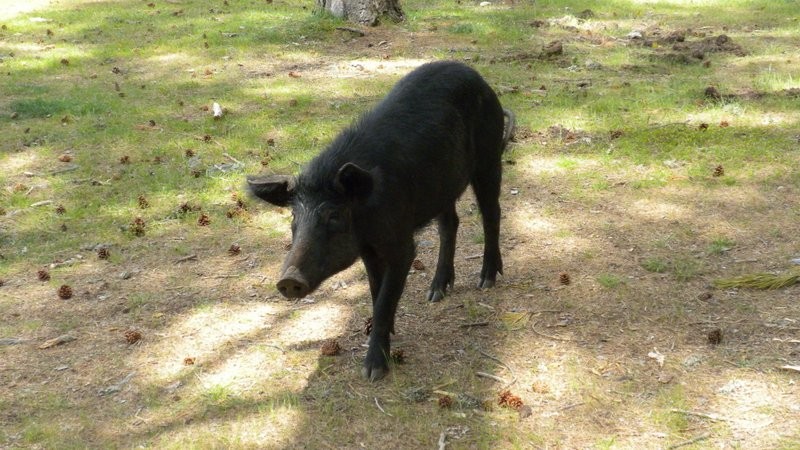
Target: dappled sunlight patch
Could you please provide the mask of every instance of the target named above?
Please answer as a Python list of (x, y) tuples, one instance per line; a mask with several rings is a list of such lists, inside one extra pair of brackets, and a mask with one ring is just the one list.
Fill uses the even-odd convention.
[[(279, 307), (266, 303), (256, 303), (239, 305), (221, 304), (198, 308), (183, 320), (176, 323), (156, 342), (149, 343), (151, 356), (143, 356), (142, 366), (149, 368), (145, 376), (156, 382), (169, 380), (195, 364), (211, 363), (217, 359), (225, 346), (235, 344), (239, 341), (261, 333), (273, 326), (277, 315), (282, 311)], [(192, 364), (187, 364), (187, 358), (193, 358)]]
[(40, 161), (40, 152), (28, 151), (23, 152), (13, 153), (7, 153), (4, 158), (0, 159), (0, 172), (6, 175), (19, 174), (29, 170), (37, 165)]
[(358, 59), (337, 63), (329, 67), (330, 75), (340, 78), (363, 77), (378, 75), (403, 75), (420, 66), (431, 61), (422, 59), (401, 59), (392, 60), (370, 59)]
[(725, 126), (736, 127), (752, 127), (756, 128), (767, 127), (785, 127), (794, 125), (800, 122), (800, 113), (792, 112), (776, 112), (778, 111), (767, 112), (755, 110), (751, 107), (746, 109), (736, 107), (731, 103), (715, 108), (706, 110), (698, 113), (688, 114), (685, 119), (693, 126), (699, 127), (702, 123), (715, 128), (720, 127), (719, 123), (728, 122)]
[(552, 234), (559, 230), (559, 226), (552, 221), (539, 215), (534, 211), (529, 211), (531, 210), (512, 215), (511, 221), (516, 230), (524, 231), (530, 233), (531, 235)]
[(774, 443), (782, 437), (778, 431), (773, 425), (777, 422), (785, 420), (793, 420), (786, 415), (798, 417), (798, 410), (791, 411), (792, 407), (796, 408), (796, 390), (790, 386), (781, 387), (757, 374), (743, 374), (739, 372), (734, 376), (730, 377), (724, 384), (716, 389), (712, 404), (713, 410), (718, 412), (728, 423), (735, 438), (742, 439), (755, 435), (759, 436), (761, 440)]
[(563, 174), (569, 172), (580, 172), (589, 170), (599, 166), (600, 162), (593, 159), (570, 156), (569, 158), (559, 157), (535, 157), (530, 159), (525, 166), (520, 168), (532, 176), (550, 174)]
[(296, 439), (296, 434), (303, 424), (305, 419), (304, 414), (297, 407), (277, 405), (268, 412), (254, 411), (227, 419), (201, 420), (194, 423), (177, 427), (174, 432), (169, 432), (162, 435), (156, 440), (157, 447), (178, 449), (187, 448), (287, 448)]
[[(245, 396), (247, 392), (253, 389), (263, 389), (262, 383), (273, 378), (276, 372), (284, 370), (286, 362), (284, 357), (275, 357), (279, 352), (272, 348), (261, 348), (257, 346), (248, 346), (230, 356), (217, 366), (198, 376), (202, 385), (207, 388), (215, 386), (224, 386), (235, 392), (237, 396)], [(305, 380), (308, 374), (299, 374), (295, 371), (291, 371), (293, 378)]]
[(628, 211), (642, 218), (650, 220), (680, 220), (686, 218), (690, 213), (685, 207), (673, 203), (656, 200), (652, 198), (640, 199), (632, 203), (628, 209)]
[(278, 341), (287, 344), (296, 344), (309, 341), (318, 341), (339, 336), (349, 316), (349, 308), (343, 305), (331, 303), (320, 303), (303, 310), (297, 310), (286, 320), (281, 323), (281, 327), (277, 329), (275, 333), (271, 335), (276, 337)]
[[(187, 68), (199, 65), (199, 59), (196, 57), (184, 52), (176, 52), (172, 53), (165, 53), (152, 56), (142, 61), (141, 67), (146, 67), (146, 71), (142, 74), (150, 75), (141, 79), (148, 80), (152, 79), (157, 80), (166, 73), (170, 73), (176, 71), (182, 71), (184, 76), (190, 76), (191, 72), (186, 72)], [(202, 74), (203, 70), (196, 71)]]
[(290, 225), (291, 215), (291, 211), (285, 208), (281, 209), (266, 210), (259, 206), (261, 212), (253, 215), (252, 224), (256, 227), (267, 231), (265, 238), (274, 238), (284, 236), (290, 241), (291, 223)]

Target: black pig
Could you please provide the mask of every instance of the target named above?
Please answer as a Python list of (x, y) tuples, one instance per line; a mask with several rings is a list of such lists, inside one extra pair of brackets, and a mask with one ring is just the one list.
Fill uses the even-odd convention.
[(414, 232), (436, 218), (440, 237), (438, 264), (427, 297), (429, 301), (440, 301), (454, 282), (454, 258), (458, 220), (456, 202), (468, 185), (472, 185), (482, 216), (485, 240), (479, 288), (491, 288), (503, 267), (499, 246), (501, 155), (513, 131), (514, 119), (510, 111), (504, 111), (494, 92), (475, 70), (457, 62), (435, 62), (421, 66), (400, 80), (382, 102), (343, 132), (296, 177), (281, 175), (248, 177), (249, 188), (254, 195), (274, 205), (292, 207), (292, 247), (285, 260), (277, 289), (288, 298), (301, 298), (315, 290), (325, 279), (350, 266), (360, 257), (366, 267), (373, 305), (373, 324), (363, 374), (369, 380), (381, 379), (389, 371), (387, 362), (396, 309), (415, 255)]

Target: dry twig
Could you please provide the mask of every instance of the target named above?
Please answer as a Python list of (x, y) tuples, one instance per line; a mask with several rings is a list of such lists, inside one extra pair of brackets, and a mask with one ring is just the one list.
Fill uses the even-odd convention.
[(377, 397), (374, 397), (374, 401), (379, 410), (385, 414), (391, 417), (393, 417), (391, 414), (386, 412), (381, 406), (378, 401)]
[(192, 260), (197, 260), (197, 256), (196, 254), (193, 254), (186, 256), (178, 259), (178, 260), (175, 261), (176, 264)]
[(678, 409), (671, 409), (670, 412), (680, 414), (698, 417), (708, 419), (714, 421), (719, 421), (724, 422), (729, 420), (716, 414), (710, 414)]
[(473, 327), (488, 326), (490, 322), (486, 321), (483, 321), (485, 322), (464, 323), (459, 325), (460, 328), (468, 328)]
[(685, 441), (667, 447), (668, 450), (670, 450), (693, 444), (707, 439), (711, 436), (707, 433)]
[(480, 377), (492, 379), (499, 382), (503, 383), (507, 383), (506, 380), (500, 377), (490, 374), (483, 372), (476, 372), (476, 375)]
[(363, 31), (355, 28), (340, 26), (341, 27), (336, 27), (336, 29), (341, 31), (345, 31), (359, 35), (361, 37), (365, 36), (366, 32)]
[(508, 365), (498, 358), (487, 353), (480, 349), (478, 349), (479, 353), (485, 357), (491, 359), (507, 369), (512, 376), (512, 380), (505, 385), (504, 384), (503, 390), (507, 389), (517, 381), (517, 379), (512, 369)]

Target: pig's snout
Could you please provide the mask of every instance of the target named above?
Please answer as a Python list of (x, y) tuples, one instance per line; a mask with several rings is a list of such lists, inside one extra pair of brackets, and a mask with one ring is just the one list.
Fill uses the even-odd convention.
[(289, 266), (284, 272), (281, 279), (277, 283), (277, 287), (281, 294), (288, 298), (302, 298), (309, 294), (311, 290), (308, 283), (298, 269), (294, 266)]

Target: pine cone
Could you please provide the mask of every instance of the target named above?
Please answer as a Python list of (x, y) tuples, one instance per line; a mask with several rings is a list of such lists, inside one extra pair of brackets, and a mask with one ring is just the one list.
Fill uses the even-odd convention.
[(136, 217), (132, 223), (130, 228), (132, 233), (136, 236), (143, 236), (145, 233), (145, 221), (140, 217)]
[(67, 285), (61, 285), (57, 292), (58, 296), (62, 299), (69, 299), (73, 296), (73, 291), (71, 287)]
[(130, 329), (125, 331), (124, 336), (128, 345), (133, 344), (141, 340), (143, 336), (142, 336), (141, 332), (140, 332), (136, 330)]
[(550, 390), (548, 386), (544, 382), (540, 381), (536, 381), (534, 382), (533, 382), (531, 387), (532, 391), (541, 394), (545, 394), (549, 393)]
[(341, 347), (335, 339), (329, 339), (331, 340), (326, 340), (323, 344), (321, 348), (321, 354), (325, 356), (334, 356), (339, 354), (341, 350)]
[(518, 409), (524, 405), (520, 397), (514, 395), (508, 390), (507, 390), (500, 393), (498, 404), (501, 406), (510, 407), (508, 408)]
[(234, 243), (233, 245), (232, 243), (228, 250), (228, 254), (231, 256), (235, 256), (240, 254), (241, 253), (241, 249), (239, 245)]
[(365, 335), (369, 335), (371, 333), (373, 326), (373, 321), (372, 317), (370, 317), (365, 320), (363, 327), (364, 333)]
[(150, 206), (148, 200), (143, 196), (145, 195), (139, 195), (138, 198), (138, 205), (140, 209), (145, 209), (149, 207)]
[(720, 177), (724, 175), (725, 174), (724, 169), (722, 165), (717, 165), (719, 166), (716, 166), (713, 172), (713, 176), (716, 177)]
[(412, 267), (414, 270), (421, 271), (425, 270), (425, 266), (423, 262), (422, 261), (418, 259), (414, 259), (412, 263)]
[(559, 281), (561, 285), (569, 285), (571, 282), (570, 275), (566, 272), (561, 272), (559, 276)]
[(210, 224), (210, 220), (209, 216), (204, 213), (202, 213), (198, 219), (198, 225), (201, 226), (207, 226)]
[(719, 345), (722, 341), (722, 333), (721, 329), (717, 328), (708, 333), (707, 337), (710, 344), (715, 345)]
[(98, 248), (97, 255), (99, 259), (107, 260), (110, 256), (110, 252), (107, 248), (103, 247), (99, 249)]
[(438, 399), (438, 404), (440, 408), (444, 408), (448, 409), (452, 407), (453, 401), (453, 400), (450, 396), (446, 395), (440, 395)]
[(119, 163), (122, 164), (128, 164), (132, 161), (130, 161), (130, 157), (127, 155), (125, 155), (119, 158)]
[(47, 281), (51, 279), (49, 272), (46, 270), (42, 269), (37, 272), (37, 276), (40, 281)]
[(193, 157), (195, 154), (195, 152), (191, 149), (186, 149), (185, 152), (185, 156), (189, 158)]
[(391, 351), (391, 360), (398, 364), (401, 364), (405, 362), (405, 353), (403, 349), (395, 349)]
[(185, 366), (186, 365), (194, 365), (196, 361), (194, 357), (186, 357), (183, 362)]
[(66, 212), (66, 208), (62, 205), (57, 205), (55, 209), (56, 214), (61, 215), (65, 214)]

